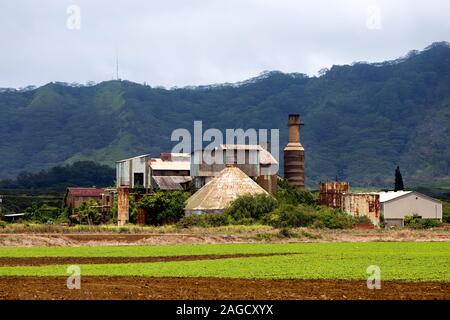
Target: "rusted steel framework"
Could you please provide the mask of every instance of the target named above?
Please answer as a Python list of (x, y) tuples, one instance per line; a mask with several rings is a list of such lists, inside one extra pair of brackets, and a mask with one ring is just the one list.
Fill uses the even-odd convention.
[(118, 193), (118, 216), (117, 220), (118, 222), (118, 226), (122, 226), (126, 224), (129, 220), (129, 189), (126, 187), (120, 187), (117, 189)]
[(348, 194), (344, 194), (342, 207), (344, 211), (356, 217), (361, 216), (367, 216), (375, 226), (378, 226), (380, 222), (381, 212), (380, 195), (375, 193), (350, 193)]
[(320, 182), (320, 194), (319, 201), (321, 205), (327, 206), (333, 208), (341, 208), (342, 204), (343, 194), (349, 191), (349, 182), (342, 182), (330, 181), (328, 182)]

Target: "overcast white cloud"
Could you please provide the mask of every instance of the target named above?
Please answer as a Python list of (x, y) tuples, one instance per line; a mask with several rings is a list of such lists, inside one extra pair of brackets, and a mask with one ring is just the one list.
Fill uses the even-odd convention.
[[(313, 75), (321, 68), (358, 61), (379, 61), (397, 58), (412, 49), (422, 49), (434, 41), (450, 41), (450, 2), (446, 0), (317, 0), (313, 1), (275, 0), (164, 0), (157, 1), (119, 0), (114, 1), (100, 0), (42, 0), (38, 1), (2, 0), (0, 4), (0, 38), (2, 42), (0, 53), (0, 87), (19, 87), (31, 84), (41, 85), (51, 81), (79, 82), (111, 80), (115, 73), (115, 56), (118, 49), (121, 78), (152, 85), (179, 86), (241, 81), (256, 75), (265, 70), (280, 70), (286, 72), (301, 72)], [(81, 29), (67, 29), (67, 9), (71, 4), (80, 7)]]

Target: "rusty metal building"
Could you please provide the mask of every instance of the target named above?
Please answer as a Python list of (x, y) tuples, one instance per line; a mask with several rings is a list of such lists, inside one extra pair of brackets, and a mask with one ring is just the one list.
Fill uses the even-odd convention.
[(122, 226), (126, 224), (129, 220), (129, 188), (127, 187), (120, 187), (118, 188), (117, 189), (118, 195), (117, 199), (118, 203), (118, 213), (117, 220), (118, 226)]
[(349, 183), (347, 182), (327, 181), (329, 182), (320, 182), (320, 189), (319, 204), (333, 208), (341, 208), (342, 206), (343, 194), (349, 192)]
[(347, 193), (343, 195), (342, 203), (342, 207), (343, 211), (355, 217), (364, 216), (368, 217), (371, 221), (374, 226), (379, 226), (380, 222), (381, 214), (380, 195), (377, 193)]
[(292, 185), (298, 187), (305, 188), (305, 153), (304, 148), (300, 142), (300, 126), (302, 125), (299, 114), (291, 114), (288, 118), (288, 122), (289, 138), (288, 143), (284, 149), (284, 176), (287, 181)]
[(253, 179), (268, 192), (273, 193), (277, 191), (277, 182), (278, 162), (269, 151), (259, 145), (227, 144), (222, 144), (212, 150), (197, 150), (192, 154), (191, 161), (191, 175), (194, 180), (194, 184), (197, 188), (201, 188), (221, 173), (222, 170), (228, 165), (232, 165), (238, 168), (248, 176)]
[(144, 155), (138, 156), (122, 160), (116, 162), (116, 187), (127, 187), (129, 188), (142, 187), (147, 189), (150, 188), (151, 178), (148, 162), (151, 160), (149, 153)]
[(73, 210), (80, 207), (81, 203), (87, 203), (91, 201), (96, 201), (101, 212), (109, 212), (112, 206), (114, 199), (114, 195), (111, 189), (98, 188), (74, 187), (69, 187), (66, 191), (64, 198), (65, 205)]
[(116, 162), (116, 187), (141, 188), (149, 190), (155, 189), (166, 190), (180, 190), (188, 188), (192, 179), (190, 176), (190, 155), (178, 153), (161, 153), (161, 158), (151, 158), (149, 154), (144, 155), (122, 160)]
[(161, 154), (161, 158), (151, 159), (149, 163), (151, 176), (151, 182), (150, 186), (154, 191), (155, 189), (162, 190), (187, 190), (191, 185), (192, 179), (190, 175), (190, 154), (174, 154), (167, 153)]

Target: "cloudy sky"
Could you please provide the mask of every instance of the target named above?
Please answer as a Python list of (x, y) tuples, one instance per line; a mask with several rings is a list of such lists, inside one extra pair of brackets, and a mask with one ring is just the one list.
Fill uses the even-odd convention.
[(112, 0), (0, 0), (0, 36), (2, 45), (0, 52), (0, 87), (20, 87), (28, 85), (40, 85), (53, 81), (79, 82), (111, 80), (115, 75), (116, 51), (119, 57), (119, 77), (141, 83), (146, 82), (152, 86), (161, 85), (168, 87), (242, 81), (267, 70), (279, 70), (285, 72), (299, 72), (315, 75), (321, 68), (361, 61), (377, 62), (402, 56), (412, 49), (423, 49), (434, 41), (450, 41), (450, 0), (317, 0), (312, 1), (284, 0)]

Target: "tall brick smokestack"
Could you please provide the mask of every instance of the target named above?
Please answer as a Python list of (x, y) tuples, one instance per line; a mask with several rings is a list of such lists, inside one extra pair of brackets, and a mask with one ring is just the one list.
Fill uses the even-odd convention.
[(300, 127), (302, 124), (300, 120), (300, 116), (297, 114), (291, 114), (288, 118), (289, 139), (287, 145), (284, 149), (284, 176), (292, 186), (298, 187), (305, 187), (304, 168), (305, 168), (304, 159), (304, 149), (300, 142)]

